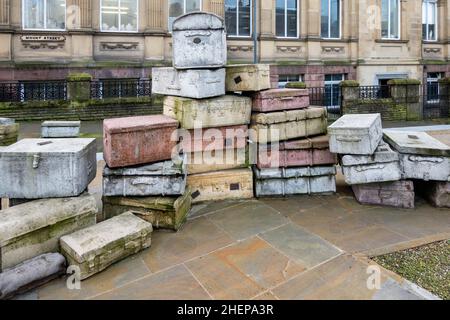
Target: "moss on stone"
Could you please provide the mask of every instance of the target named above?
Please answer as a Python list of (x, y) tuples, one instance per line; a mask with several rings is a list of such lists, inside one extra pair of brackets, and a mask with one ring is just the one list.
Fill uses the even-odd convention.
[(421, 83), (421, 81), (420, 80), (412, 79), (392, 79), (388, 81), (388, 85), (420, 85)]
[(359, 87), (359, 82), (355, 80), (345, 80), (341, 82), (340, 81), (340, 86), (343, 87)]
[(86, 73), (71, 73), (66, 77), (67, 81), (90, 81), (92, 80), (92, 76), (90, 74)]
[(288, 82), (285, 87), (285, 88), (298, 89), (306, 89), (307, 86), (306, 85), (304, 82)]

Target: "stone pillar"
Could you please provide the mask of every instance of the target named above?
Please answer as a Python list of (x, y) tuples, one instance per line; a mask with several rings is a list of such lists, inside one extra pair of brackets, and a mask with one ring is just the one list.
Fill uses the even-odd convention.
[(315, 0), (307, 0), (307, 37), (310, 39), (320, 39), (321, 35), (321, 1)]
[(9, 27), (10, 23), (10, 0), (0, 0), (0, 27)]
[(67, 96), (69, 100), (78, 101), (86, 101), (91, 99), (91, 85), (92, 75), (85, 73), (79, 73), (77, 74), (70, 74), (67, 78)]
[(274, 13), (276, 9), (274, 1), (261, 1), (258, 5), (258, 11), (259, 9), (258, 18), (259, 18), (258, 25), (260, 32), (262, 38), (271, 38), (275, 37), (275, 20), (274, 22), (275, 17)]
[(440, 116), (444, 118), (450, 117), (450, 78), (443, 78), (445, 79), (440, 79), (439, 84), (439, 100), (440, 112)]
[(406, 105), (407, 115), (407, 120), (423, 120), (423, 106), (421, 102), (420, 95), (420, 86), (421, 82), (419, 80), (409, 79), (395, 79), (388, 82), (391, 97), (396, 105)]
[(350, 113), (348, 109), (350, 106), (355, 104), (355, 103), (359, 98), (359, 84), (357, 81), (351, 80), (347, 80), (340, 83), (342, 99), (341, 102), (341, 114), (345, 114)]

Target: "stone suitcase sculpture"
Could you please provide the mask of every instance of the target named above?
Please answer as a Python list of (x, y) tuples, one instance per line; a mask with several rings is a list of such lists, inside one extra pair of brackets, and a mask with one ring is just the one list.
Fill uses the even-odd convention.
[(179, 121), (180, 125), (183, 129), (210, 128), (239, 125), (246, 125), (250, 123), (251, 109), (251, 99), (247, 97), (228, 95), (221, 97), (201, 100), (170, 96), (164, 97), (164, 114)]
[(97, 166), (96, 161), (96, 146), (95, 139), (23, 139), (13, 145), (4, 148), (0, 150), (0, 197), (8, 198), (35, 199), (43, 198), (64, 197), (77, 196), (84, 192), (96, 175)]
[(167, 67), (160, 68), (152, 68), (152, 93), (157, 94), (198, 99), (208, 98), (225, 95), (225, 68), (217, 69), (196, 69), (176, 70), (175, 68)]
[(331, 165), (337, 163), (337, 156), (329, 151), (329, 139), (327, 135), (310, 138), (283, 142), (279, 143), (277, 147), (273, 146), (259, 144), (258, 149), (258, 159), (257, 166), (261, 169), (266, 168), (289, 167), (314, 166), (323, 165)]
[(170, 161), (165, 161), (142, 166), (113, 169), (105, 167), (103, 173), (103, 196), (144, 196), (165, 195), (169, 196), (174, 195), (180, 195), (185, 192), (186, 182), (186, 168), (183, 162), (177, 163)]
[(241, 168), (245, 167), (249, 167), (249, 153), (246, 147), (242, 148), (236, 149), (225, 149), (212, 151), (202, 151), (187, 154), (187, 173), (190, 174), (206, 173), (207, 172)]
[(44, 254), (21, 263), (13, 268), (6, 270), (2, 273), (0, 273), (0, 300), (4, 299), (8, 299), (18, 294), (24, 293), (42, 285), (66, 273), (66, 260), (60, 253), (50, 253), (48, 254)]
[(14, 119), (6, 118), (0, 118), (0, 146), (7, 146), (17, 142), (19, 131), (19, 125), (17, 122), (16, 124)]
[(41, 126), (41, 138), (75, 138), (79, 136), (81, 123), (80, 121), (44, 121)]
[(146, 116), (110, 119), (104, 120), (104, 159), (110, 168), (124, 167), (172, 159), (173, 152), (176, 154), (176, 147), (178, 140), (177, 132), (178, 122), (172, 118), (162, 115), (157, 115), (153, 116)]
[(105, 269), (112, 264), (121, 260), (146, 248), (150, 247), (151, 243), (151, 235), (153, 230), (151, 224), (137, 217), (130, 212), (127, 212), (98, 224), (63, 237), (60, 240), (61, 251), (68, 261), (68, 265), (78, 266), (81, 271), (80, 279), (83, 280)]
[(233, 170), (227, 170), (191, 175), (187, 179), (187, 185), (191, 188), (193, 203), (196, 203), (204, 201), (213, 201), (233, 199), (246, 199), (253, 198), (253, 177), (251, 169), (235, 169)]
[(336, 192), (336, 179), (335, 181), (336, 170), (335, 166), (323, 166), (321, 167), (302, 167), (294, 168), (272, 169), (254, 169), (255, 173), (255, 191), (256, 197), (273, 196), (281, 196), (307, 194), (327, 194)]
[(438, 207), (444, 208), (445, 207), (450, 208), (450, 182), (425, 182), (419, 185), (418, 189), (424, 196), (433, 206)]
[(270, 73), (270, 65), (262, 64), (249, 64), (245, 65), (233, 65), (227, 66), (226, 71), (226, 92), (242, 92), (253, 91), (251, 92), (266, 90), (271, 88)]
[(292, 139), (296, 139), (310, 136), (327, 134), (327, 114), (325, 108), (307, 108), (300, 110), (293, 110), (281, 112), (263, 113), (256, 113), (252, 115), (252, 121), (250, 139), (254, 142), (264, 144)]
[(428, 181), (450, 181), (450, 148), (436, 139), (423, 132), (415, 132), (393, 131), (385, 130), (384, 135), (387, 142), (395, 149), (400, 152), (400, 162), (402, 167), (404, 179), (416, 179)]
[(401, 181), (365, 184), (359, 185), (353, 185), (352, 188), (356, 198), (361, 204), (378, 205), (390, 206), (402, 208), (414, 208), (414, 202), (415, 198), (414, 185), (412, 181), (406, 181)]
[(267, 112), (287, 110), (298, 109), (309, 107), (309, 93), (307, 89), (273, 89), (269, 90), (261, 91), (253, 95), (253, 103), (252, 110), (259, 112)]
[(154, 228), (177, 230), (183, 225), (191, 208), (191, 192), (186, 190), (185, 194), (179, 197), (103, 197), (103, 209), (104, 217), (108, 219), (128, 211), (132, 211), (138, 217), (152, 224)]
[(343, 116), (335, 122), (327, 129), (330, 136), (330, 151), (334, 153), (353, 155), (372, 155), (378, 146), (382, 138), (382, 127), (380, 114), (354, 114)]
[(220, 17), (210, 13), (200, 12), (191, 12), (176, 19), (173, 23), (172, 37), (173, 39), (173, 64), (175, 68), (180, 69), (207, 68), (220, 68), (225, 66), (227, 61), (227, 53), (226, 36), (224, 20)]
[(391, 149), (388, 144), (382, 141), (373, 155), (369, 156), (357, 155), (347, 155), (343, 156), (341, 161), (345, 182), (350, 185), (359, 184), (373, 183), (393, 181), (397, 181), (402, 179), (402, 171), (400, 165), (399, 154)]
[(83, 194), (82, 196), (73, 198), (65, 198), (38, 200), (6, 209), (1, 211), (0, 230), (0, 272), (6, 268), (10, 268), (24, 261), (45, 253), (59, 252), (59, 238), (65, 235), (95, 224), (96, 222), (97, 207), (95, 198), (88, 194)]

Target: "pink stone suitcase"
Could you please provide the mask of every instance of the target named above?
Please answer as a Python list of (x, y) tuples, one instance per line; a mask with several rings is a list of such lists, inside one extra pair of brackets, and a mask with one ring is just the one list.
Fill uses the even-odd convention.
[(375, 183), (360, 185), (353, 185), (352, 188), (356, 198), (361, 204), (380, 205), (402, 208), (413, 209), (415, 197), (414, 186), (413, 182), (411, 181), (402, 180), (393, 182)]
[(178, 141), (177, 131), (178, 125), (178, 121), (163, 115), (148, 116), (108, 119), (104, 120), (104, 158), (107, 164), (111, 168), (122, 167), (168, 160), (172, 158), (172, 153), (176, 148)]
[(417, 181), (417, 186), (418, 190), (433, 206), (441, 208), (450, 208), (450, 182), (434, 182)]
[(265, 168), (288, 167), (315, 166), (337, 164), (337, 156), (329, 151), (328, 144), (329, 139), (326, 135), (312, 138), (283, 142), (279, 144), (279, 150), (273, 149), (264, 145), (260, 145), (258, 149), (258, 159), (257, 166), (261, 169)]
[(309, 97), (309, 93), (307, 89), (271, 89), (269, 90), (261, 91), (253, 95), (252, 111), (265, 112), (288, 110), (306, 108), (309, 106), (310, 102)]
[(216, 128), (210, 128), (186, 130), (183, 129), (179, 130), (180, 141), (180, 145), (182, 152), (187, 153), (207, 151), (230, 149), (241, 149), (246, 147), (248, 138), (248, 125), (243, 125), (241, 126), (231, 126)]

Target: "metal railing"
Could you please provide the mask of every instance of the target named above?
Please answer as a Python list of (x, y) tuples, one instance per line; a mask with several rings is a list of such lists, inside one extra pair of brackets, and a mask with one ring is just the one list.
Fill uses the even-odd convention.
[(118, 80), (106, 79), (108, 80), (91, 81), (91, 98), (94, 99), (120, 98), (143, 97), (151, 97), (151, 80), (140, 80), (134, 79)]
[(359, 98), (362, 99), (370, 100), (379, 99), (389, 98), (390, 96), (390, 89), (388, 85), (379, 85), (377, 86), (360, 86), (359, 89)]

